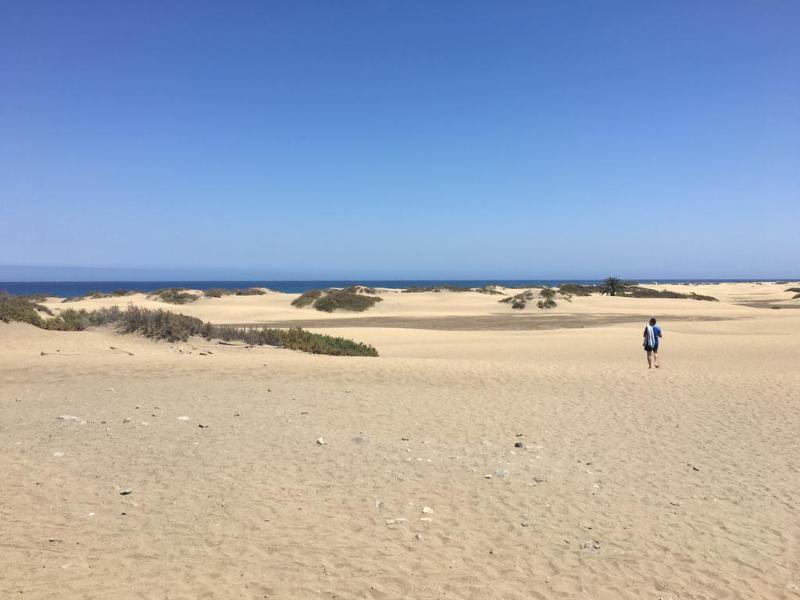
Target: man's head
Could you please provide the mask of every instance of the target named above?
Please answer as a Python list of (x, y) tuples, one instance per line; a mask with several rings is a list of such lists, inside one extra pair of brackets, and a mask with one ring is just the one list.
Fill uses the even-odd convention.
[(657, 321), (656, 320), (655, 318), (651, 318), (649, 321), (649, 323), (651, 326), (655, 325)]

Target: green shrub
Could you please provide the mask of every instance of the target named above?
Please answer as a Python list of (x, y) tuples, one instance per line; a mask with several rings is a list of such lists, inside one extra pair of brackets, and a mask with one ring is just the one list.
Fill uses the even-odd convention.
[[(344, 292), (358, 294), (377, 295), (378, 291), (374, 288), (360, 285), (354, 285), (342, 289), (339, 291)], [(337, 291), (335, 290), (327, 290), (330, 291)]]
[(795, 295), (794, 295), (792, 299), (796, 299), (800, 298), (800, 293), (799, 293)]
[(341, 291), (332, 291), (314, 301), (313, 307), (317, 310), (325, 312), (332, 312), (336, 310), (342, 310), (354, 312), (362, 312), (370, 308), (383, 299), (377, 297)]
[(246, 288), (244, 289), (238, 289), (234, 290), (235, 295), (243, 296), (258, 295), (265, 295), (266, 291), (261, 288)]
[(229, 290), (224, 289), (220, 288), (212, 288), (204, 291), (203, 294), (204, 296), (214, 298), (219, 298), (230, 293)]
[(120, 330), (126, 333), (136, 332), (153, 339), (165, 339), (172, 342), (179, 341), (185, 341), (191, 336), (210, 337), (211, 325), (197, 318), (175, 313), (162, 309), (154, 310), (146, 309), (130, 305), (127, 310), (122, 313), (118, 323)]
[(312, 333), (299, 328), (282, 329), (264, 328), (250, 328), (246, 329), (224, 326), (212, 327), (211, 337), (217, 338), (227, 341), (240, 341), (253, 345), (268, 345), (318, 354), (345, 356), (378, 356), (377, 350), (372, 346), (344, 338)]
[(790, 287), (792, 288), (788, 288), (784, 291), (788, 292), (791, 292), (800, 293), (800, 287)]
[(322, 291), (317, 289), (318, 290), (310, 290), (304, 293), (296, 299), (292, 301), (292, 305), (298, 308), (302, 308), (313, 304), (315, 300), (321, 297), (323, 293)]
[(382, 300), (382, 298), (358, 292), (350, 291), (356, 289), (370, 289), (359, 287), (352, 287), (343, 289), (315, 290), (308, 291), (292, 301), (292, 305), (298, 308), (303, 308), (309, 306), (324, 312), (332, 312), (336, 310), (343, 310), (353, 312), (363, 312)]
[(594, 286), (568, 283), (567, 284), (563, 284), (558, 287), (559, 291), (562, 295), (585, 296), (589, 296), (598, 289)]

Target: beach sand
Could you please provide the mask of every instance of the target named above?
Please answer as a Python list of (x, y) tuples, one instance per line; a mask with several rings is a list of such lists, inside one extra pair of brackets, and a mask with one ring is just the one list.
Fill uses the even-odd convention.
[[(296, 324), (374, 344), (380, 358), (314, 356), (280, 349), (229, 347), (198, 339), (185, 343), (156, 342), (102, 328), (81, 332), (44, 331), (18, 323), (0, 324), (0, 594), (10, 598), (399, 598), (800, 599), (800, 304), (783, 285), (765, 283), (654, 287), (713, 295), (721, 301), (576, 297), (545, 313), (534, 307), (515, 312), (493, 295), (448, 292), (409, 294), (381, 290), (384, 301), (360, 315), (292, 308), (288, 294), (205, 299), (177, 307), (137, 296), (46, 304), (55, 309), (134, 304), (169, 309), (219, 323)], [(660, 369), (648, 370), (641, 346), (641, 331), (648, 317), (657, 316), (664, 331)]]

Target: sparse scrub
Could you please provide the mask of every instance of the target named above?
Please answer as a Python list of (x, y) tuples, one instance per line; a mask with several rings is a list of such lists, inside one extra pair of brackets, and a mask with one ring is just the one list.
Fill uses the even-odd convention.
[(160, 300), (167, 303), (174, 304), (184, 304), (196, 301), (199, 297), (198, 295), (187, 292), (185, 288), (165, 288), (154, 291), (149, 297)]
[(10, 295), (0, 292), (0, 321), (6, 322), (19, 321), (45, 329), (64, 331), (81, 331), (93, 326), (114, 325), (121, 333), (139, 333), (154, 340), (185, 341), (192, 336), (229, 341), (237, 340), (252, 345), (268, 345), (317, 354), (345, 356), (378, 356), (378, 352), (373, 346), (344, 338), (313, 333), (299, 328), (284, 329), (264, 328), (240, 328), (228, 326), (216, 326), (197, 318), (172, 312), (164, 309), (153, 310), (130, 305), (123, 311), (116, 306), (89, 311), (85, 310), (66, 309), (59, 315), (46, 320), (37, 312), (45, 308), (26, 297)]
[(447, 291), (448, 292), (466, 292), (473, 291), (473, 288), (445, 284), (445, 285), (421, 287), (419, 286), (412, 286), (403, 290), (403, 293), (439, 292)]
[(476, 292), (489, 295), (503, 295), (503, 293), (497, 289), (497, 285), (486, 285), (486, 286), (475, 288)]
[(8, 323), (13, 321), (17, 321), (31, 324), (40, 327), (45, 322), (39, 312), (43, 312), (46, 314), (53, 314), (48, 308), (38, 303), (35, 297), (19, 296), (10, 295), (0, 291), (0, 321)]
[(97, 299), (127, 296), (137, 292), (120, 288), (107, 293), (95, 290), (79, 296), (66, 298), (61, 302), (67, 303), (90, 299)]
[[(788, 288), (784, 291), (789, 292), (800, 293), (800, 287), (790, 287), (792, 288)], [(795, 297), (797, 297), (796, 295)]]
[(540, 296), (543, 300), (537, 301), (537, 307), (541, 309), (548, 309), (553, 308), (557, 306), (555, 299), (556, 294), (556, 290), (548, 287), (545, 287), (540, 290)]
[(800, 293), (799, 293), (795, 295), (794, 295), (792, 299), (796, 299), (800, 298)]
[(203, 294), (206, 297), (215, 298), (219, 298), (223, 296), (228, 295), (231, 291), (221, 288), (211, 288), (204, 291)]
[(535, 294), (530, 290), (511, 296), (499, 300), (500, 303), (507, 303), (511, 304), (511, 308), (519, 310), (524, 309), (527, 305), (527, 303), (533, 299)]

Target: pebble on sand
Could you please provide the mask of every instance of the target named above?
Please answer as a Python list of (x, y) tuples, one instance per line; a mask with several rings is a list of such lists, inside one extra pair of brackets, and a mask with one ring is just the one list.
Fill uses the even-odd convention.
[(316, 440), (316, 444), (319, 445), (326, 445), (326, 441), (321, 437), (320, 437)]
[(190, 417), (186, 416), (181, 416), (177, 417), (177, 420), (184, 421), (189, 421), (190, 419)]

